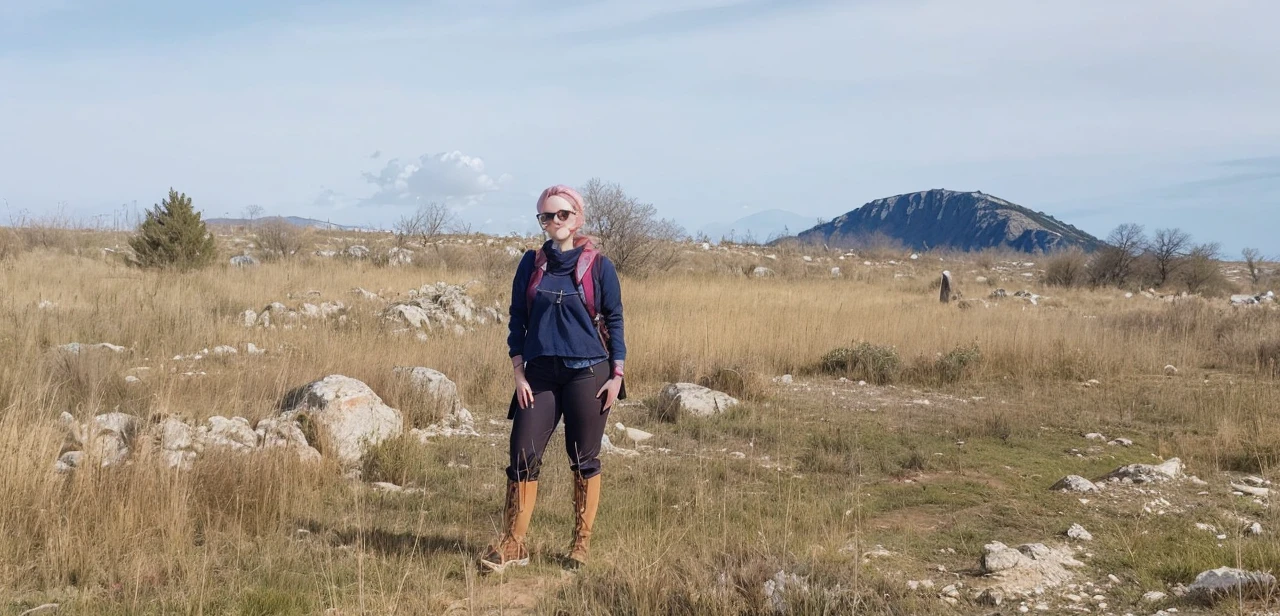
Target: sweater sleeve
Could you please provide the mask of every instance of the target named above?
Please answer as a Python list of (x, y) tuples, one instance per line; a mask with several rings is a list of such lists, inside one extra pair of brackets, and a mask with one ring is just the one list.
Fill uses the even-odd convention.
[(601, 279), (601, 290), (601, 312), (604, 317), (609, 332), (611, 351), (609, 360), (614, 361), (624, 361), (626, 357), (626, 347), (624, 333), (624, 326), (623, 305), (621, 295), (620, 282), (614, 265), (610, 259), (602, 256), (599, 260)]
[(527, 286), (532, 273), (535, 255), (534, 251), (527, 251), (520, 262), (513, 279), (511, 300), (509, 310), (509, 317), (507, 342), (510, 358), (523, 354), (524, 342), (527, 332)]

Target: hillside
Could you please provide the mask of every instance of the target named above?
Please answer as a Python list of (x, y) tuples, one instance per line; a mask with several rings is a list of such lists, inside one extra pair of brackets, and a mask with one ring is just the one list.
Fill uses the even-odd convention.
[(855, 246), (878, 237), (893, 240), (913, 249), (949, 248), (969, 251), (1000, 247), (1010, 248), (1030, 253), (1044, 252), (1073, 247), (1092, 250), (1101, 244), (1097, 238), (1050, 216), (984, 193), (935, 189), (875, 200), (825, 223), (801, 232), (797, 236), (801, 241), (819, 242), (835, 246)]

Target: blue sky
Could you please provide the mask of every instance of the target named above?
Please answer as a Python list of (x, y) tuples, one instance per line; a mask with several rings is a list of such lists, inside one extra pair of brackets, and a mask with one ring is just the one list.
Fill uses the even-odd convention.
[(1280, 36), (1280, 3), (1266, 1), (1096, 0), (1062, 3), (991, 0), (735, 1), (731, 0), (522, 2), (491, 0), (423, 2), (259, 2), (179, 3), (150, 0), (0, 0), (0, 204), (9, 218), (58, 214), (84, 219), (158, 201), (171, 185), (191, 195), (208, 216), (240, 215), (252, 203), (271, 213), (388, 226), (425, 200), (447, 201), (480, 230), (532, 230), (533, 196), (550, 183), (580, 184), (594, 176), (615, 182), (692, 230), (774, 208), (829, 219), (875, 198), (931, 188), (979, 190), (1040, 210), (1101, 236), (1121, 222), (1181, 227), (1234, 253), (1246, 245), (1280, 254)]

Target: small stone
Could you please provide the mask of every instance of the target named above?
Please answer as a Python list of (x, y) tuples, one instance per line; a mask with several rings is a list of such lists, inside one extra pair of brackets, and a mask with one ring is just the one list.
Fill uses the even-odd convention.
[(1068, 475), (1053, 485), (1050, 490), (1059, 491), (1065, 491), (1082, 493), (1097, 492), (1098, 490), (1097, 486), (1089, 480), (1077, 475)]
[(1083, 541), (1093, 541), (1093, 536), (1085, 528), (1078, 524), (1073, 524), (1066, 533), (1068, 537)]
[(1134, 444), (1132, 440), (1125, 438), (1116, 438), (1109, 442), (1110, 445), (1128, 447), (1132, 446)]
[(1263, 531), (1262, 527), (1259, 522), (1254, 522), (1248, 527), (1246, 532), (1251, 535), (1262, 535)]
[(1230, 486), (1235, 490), (1244, 494), (1261, 497), (1265, 497), (1269, 496), (1269, 488), (1246, 485), (1235, 483), (1231, 483)]
[(1163, 600), (1167, 597), (1166, 593), (1159, 591), (1149, 591), (1142, 596), (1142, 600), (1147, 603), (1155, 603)]
[(1102, 434), (1094, 432), (1096, 433), (1088, 433), (1083, 436), (1086, 440), (1090, 440), (1105, 441), (1106, 439)]
[(1113, 583), (1114, 584), (1120, 584), (1121, 582), (1120, 578), (1113, 574), (1109, 574), (1108, 577), (1109, 581)]
[(19, 616), (35, 616), (54, 613), (60, 611), (60, 604), (54, 603), (47, 603), (25, 611), (19, 614)]

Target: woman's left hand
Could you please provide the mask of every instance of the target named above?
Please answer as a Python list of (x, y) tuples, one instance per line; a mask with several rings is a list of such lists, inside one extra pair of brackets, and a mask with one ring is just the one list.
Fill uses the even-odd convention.
[(613, 376), (605, 384), (597, 393), (597, 398), (606, 395), (605, 401), (601, 412), (609, 410), (616, 401), (618, 397), (622, 381), (621, 377)]

